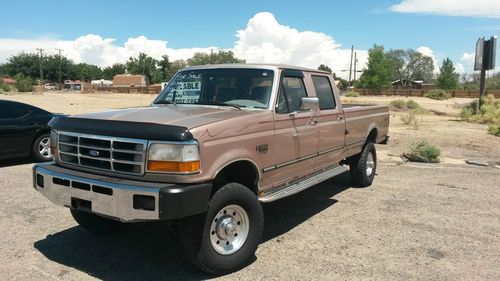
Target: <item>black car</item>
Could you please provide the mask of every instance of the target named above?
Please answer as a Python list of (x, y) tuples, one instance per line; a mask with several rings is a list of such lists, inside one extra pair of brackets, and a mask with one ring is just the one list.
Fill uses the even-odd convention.
[(33, 106), (19, 102), (0, 100), (0, 159), (5, 159), (22, 158), (32, 156), (38, 162), (48, 161), (52, 160), (49, 150), (49, 140), (50, 130), (47, 124), (52, 118), (54, 114)]

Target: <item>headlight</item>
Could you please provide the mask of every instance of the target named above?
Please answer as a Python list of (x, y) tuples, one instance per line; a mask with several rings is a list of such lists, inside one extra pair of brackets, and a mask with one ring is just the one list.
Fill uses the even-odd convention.
[(57, 147), (58, 139), (58, 135), (57, 131), (53, 130), (52, 129), (50, 133), (49, 148), (51, 156), (55, 159), (58, 153)]
[(183, 173), (194, 173), (200, 171), (199, 149), (198, 144), (194, 142), (185, 144), (167, 143), (153, 143), (149, 146), (147, 168), (149, 172)]

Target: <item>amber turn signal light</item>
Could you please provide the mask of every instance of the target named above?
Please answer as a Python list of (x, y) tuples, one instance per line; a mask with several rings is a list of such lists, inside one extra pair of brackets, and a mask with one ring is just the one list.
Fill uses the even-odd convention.
[(147, 165), (148, 171), (155, 172), (159, 172), (182, 173), (192, 173), (200, 171), (200, 161), (179, 162), (171, 161), (163, 161), (149, 160)]

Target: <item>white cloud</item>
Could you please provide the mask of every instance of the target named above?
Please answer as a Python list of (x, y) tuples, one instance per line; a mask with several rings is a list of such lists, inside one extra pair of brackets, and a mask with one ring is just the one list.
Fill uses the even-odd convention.
[(418, 48), (417, 47), (416, 51), (421, 53), (426, 56), (430, 57), (433, 61), (434, 71), (435, 73), (439, 72), (439, 69), (438, 60), (435, 55), (433, 50), (430, 48), (426, 46), (422, 46)]
[(83, 62), (100, 66), (108, 66), (118, 62), (124, 62), (130, 57), (136, 57), (141, 51), (159, 60), (162, 55), (167, 54), (171, 60), (184, 59), (190, 58), (196, 52), (209, 52), (212, 47), (202, 48), (193, 48), (173, 49), (167, 47), (167, 41), (159, 40), (151, 40), (143, 36), (128, 39), (122, 46), (116, 44), (115, 39), (109, 38), (102, 38), (100, 35), (88, 34), (71, 41), (67, 40), (66, 41), (50, 39), (10, 39), (0, 38), (0, 63), (6, 61), (8, 57), (22, 51), (27, 52), (36, 52), (36, 48), (43, 48), (46, 54), (52, 54), (56, 53), (56, 48), (63, 49), (63, 55), (77, 63)]
[(465, 73), (465, 68), (464, 64), (460, 63), (456, 63), (455, 66), (455, 68), (456, 72), (461, 74)]
[(467, 64), (474, 64), (475, 57), (475, 53), (473, 52), (469, 53), (465, 52), (464, 53), (461, 58), (461, 62), (462, 61)]
[[(280, 24), (276, 19), (273, 14), (266, 12), (257, 13), (257, 14), (249, 20), (245, 29), (237, 31), (238, 40), (235, 45), (234, 50), (236, 56), (245, 59), (250, 63), (281, 63), (301, 66), (315, 68), (321, 64), (326, 64), (332, 68), (337, 75), (344, 77), (348, 77), (348, 72), (341, 71), (349, 68), (350, 53), (350, 49), (342, 49), (340, 44), (336, 43), (332, 37), (323, 33), (308, 31), (302, 31)], [(366, 50), (356, 50), (358, 62), (357, 67), (360, 71), (366, 65), (368, 54)]]
[[(257, 13), (257, 14), (249, 20), (245, 29), (237, 31), (236, 35), (238, 39), (234, 47), (229, 49), (234, 51), (236, 56), (244, 59), (248, 62), (265, 63), (280, 63), (315, 68), (322, 64), (327, 64), (340, 76), (347, 78), (349, 72), (341, 72), (349, 68), (350, 49), (343, 49), (340, 44), (336, 43), (332, 37), (324, 33), (309, 31), (302, 31), (280, 24), (272, 14), (267, 12)], [(130, 38), (123, 44), (118, 44), (115, 39), (102, 37), (95, 34), (88, 34), (72, 40), (40, 39), (0, 39), (0, 63), (5, 62), (8, 57), (21, 51), (30, 52), (35, 52), (37, 48), (43, 48), (46, 53), (56, 54), (56, 48), (63, 49), (63, 55), (77, 63), (83, 62), (103, 66), (107, 66), (119, 62), (124, 62), (130, 57), (136, 57), (141, 51), (157, 59), (166, 54), (173, 60), (190, 58), (196, 52), (207, 52), (218, 47), (203, 47), (174, 49), (168, 47), (168, 42), (163, 40), (152, 40), (142, 36)], [(356, 50), (358, 62), (357, 69), (361, 70), (367, 62), (368, 54), (366, 50)]]
[(484, 17), (489, 18), (500, 18), (500, 6), (498, 1), (488, 0), (473, 0), (475, 1), (467, 0), (401, 0), (403, 1), (390, 7), (390, 11), (405, 13), (424, 13), (441, 15), (456, 16)]

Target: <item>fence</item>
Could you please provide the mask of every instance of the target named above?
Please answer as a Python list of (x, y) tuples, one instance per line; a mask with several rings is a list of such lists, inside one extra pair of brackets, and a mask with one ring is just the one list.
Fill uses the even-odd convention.
[(102, 87), (84, 88), (84, 92), (88, 93), (97, 92), (123, 93), (130, 94), (156, 94), (160, 93), (161, 89), (161, 85), (152, 85), (148, 86), (144, 86), (126, 87)]
[[(355, 89), (360, 95), (377, 96), (394, 96), (417, 97), (423, 97), (429, 90), (413, 89), (387, 89), (378, 91), (374, 90), (366, 89)], [(464, 98), (479, 98), (479, 90), (448, 90), (447, 92), (453, 96), (451, 97)], [(491, 94), (495, 96), (495, 98), (500, 98), (500, 90), (486, 90), (486, 95)]]

